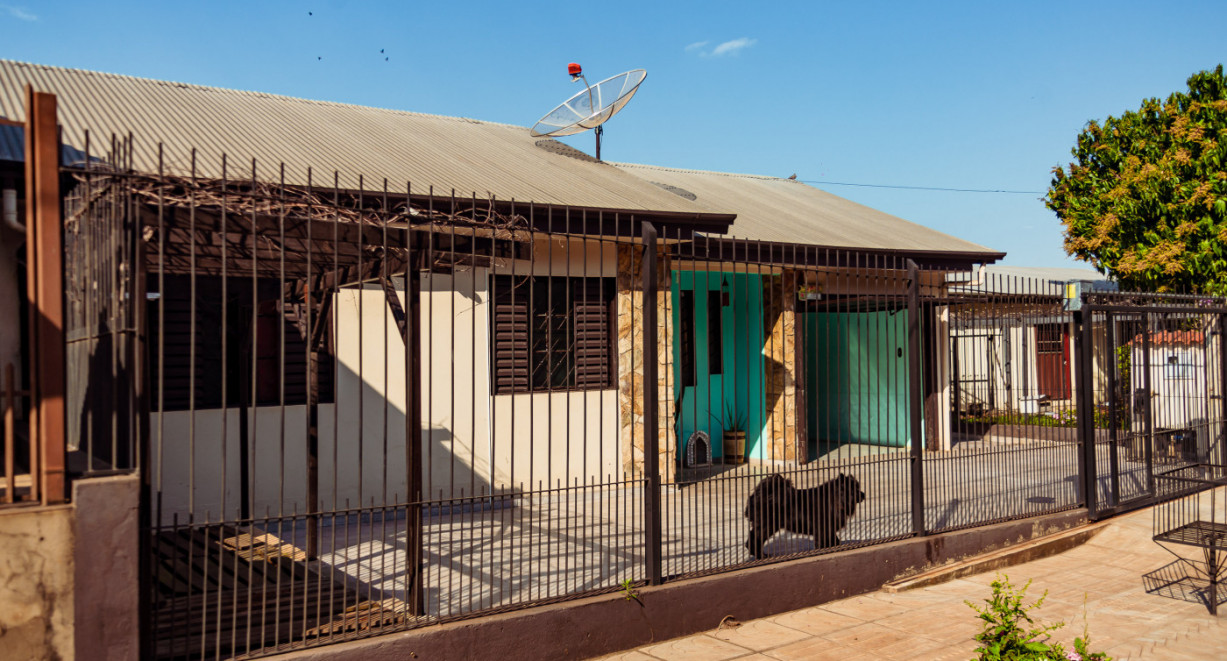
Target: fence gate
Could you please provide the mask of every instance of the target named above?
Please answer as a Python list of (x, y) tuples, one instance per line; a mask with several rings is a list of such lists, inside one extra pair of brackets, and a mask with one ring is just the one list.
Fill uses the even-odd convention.
[(1134, 294), (1098, 294), (1084, 298), (1080, 342), (1086, 350), (1079, 352), (1079, 404), (1092, 414), (1081, 416), (1081, 430), (1087, 451), (1085, 458), (1089, 509), (1100, 517), (1175, 497), (1154, 476), (1197, 463), (1226, 464), (1227, 452), (1224, 400), (1227, 357), (1223, 343), (1227, 320), (1227, 310), (1222, 299)]

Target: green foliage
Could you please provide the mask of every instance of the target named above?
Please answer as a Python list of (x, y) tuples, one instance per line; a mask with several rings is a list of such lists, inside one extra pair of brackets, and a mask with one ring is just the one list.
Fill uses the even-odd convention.
[(634, 584), (632, 579), (624, 579), (620, 584), (622, 588), (622, 593), (626, 601), (634, 600), (642, 606), (644, 605), (640, 595), (634, 589)]
[(1037, 660), (1088, 661), (1112, 661), (1103, 652), (1089, 652), (1089, 636), (1084, 629), (1084, 635), (1075, 639), (1072, 651), (1067, 651), (1060, 643), (1052, 642), (1050, 633), (1064, 626), (1061, 622), (1040, 627), (1027, 611), (1041, 607), (1047, 596), (1047, 590), (1041, 597), (1030, 604), (1026, 603), (1026, 592), (1032, 581), (1017, 589), (1004, 574), (991, 583), (993, 595), (985, 601), (985, 608), (965, 601), (978, 615), (983, 629), (974, 638), (981, 645), (975, 650), (978, 655), (974, 661), (1026, 661)]
[(1203, 71), (1188, 78), (1188, 92), (1172, 93), (1165, 102), (1155, 98), (1144, 100), (1139, 110), (1087, 124), (1071, 151), (1075, 159), (1067, 168), (1057, 167), (1045, 200), (1065, 226), (1065, 251), (1091, 264), (1128, 288), (1152, 291), (1186, 291), (1227, 296), (1227, 79), (1221, 64), (1213, 71)]
[(744, 431), (747, 415), (745, 412), (738, 413), (735, 406), (735, 402), (730, 400), (726, 405), (721, 417), (716, 415), (721, 411), (712, 412), (709, 409), (708, 414), (710, 418), (719, 422), (726, 432), (730, 431), (735, 432), (740, 431)]
[(744, 431), (746, 420), (746, 412), (738, 414), (733, 402), (728, 402), (726, 409), (723, 427), (728, 431)]
[[(1008, 413), (1000, 414), (989, 414), (978, 416), (966, 416), (960, 419), (965, 423), (975, 423), (995, 425), (1020, 425), (1044, 427), (1067, 427), (1071, 428), (1077, 426), (1077, 411), (1073, 409), (1063, 409), (1056, 412), (1055, 415), (1041, 414)], [(1095, 428), (1105, 429), (1109, 427), (1109, 414), (1106, 407), (1096, 407), (1093, 415)], [(1118, 428), (1127, 429), (1127, 420), (1124, 425), (1118, 424)]]

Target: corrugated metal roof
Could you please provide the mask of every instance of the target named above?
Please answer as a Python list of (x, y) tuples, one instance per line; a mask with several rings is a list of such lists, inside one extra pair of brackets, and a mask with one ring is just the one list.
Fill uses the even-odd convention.
[(681, 200), (686, 193), (692, 194), (697, 204), (738, 214), (730, 233), (742, 238), (774, 242), (807, 244), (842, 248), (936, 252), (1001, 254), (987, 248), (856, 203), (794, 180), (772, 177), (668, 168), (636, 164), (618, 163), (618, 167), (663, 187), (671, 187)]
[(678, 197), (606, 163), (569, 156), (539, 146), (526, 127), (177, 83), (0, 60), (0, 117), (24, 121), (24, 85), (31, 82), (37, 90), (57, 94), (65, 143), (83, 150), (85, 130), (90, 130), (93, 154), (104, 152), (96, 145), (109, 144), (110, 134), (135, 134), (137, 169), (157, 171), (157, 142), (164, 142), (166, 169), (184, 174), (190, 169), (192, 147), (197, 149), (197, 174), (218, 178), (222, 153), (228, 156), (228, 177), (249, 177), (251, 159), (256, 158), (259, 177), (275, 179), (284, 161), (288, 183), (304, 184), (310, 166), (316, 183), (331, 184), (333, 170), (340, 170), (342, 187), (356, 188), (358, 175), (364, 175), (368, 187), (379, 188), (386, 177), (392, 190), (403, 192), (408, 181), (416, 194), (433, 187), (438, 195), (455, 190), (458, 195), (599, 208), (686, 214), (722, 212)]
[(1114, 291), (1116, 286), (1108, 277), (1092, 269), (1075, 267), (1038, 267), (999, 265), (994, 265), (987, 268), (987, 274), (1005, 277), (1011, 277), (1039, 279), (1059, 284), (1063, 284), (1071, 282), (1089, 282), (1094, 290)]
[(1090, 269), (1074, 267), (1034, 267), (999, 265), (990, 265), (981, 273), (970, 275), (966, 273), (952, 274), (948, 279), (955, 291), (984, 294), (1014, 294), (1028, 296), (1050, 296), (1065, 297), (1071, 293), (1066, 286), (1071, 283), (1080, 283), (1075, 293), (1117, 291), (1118, 285), (1099, 273)]

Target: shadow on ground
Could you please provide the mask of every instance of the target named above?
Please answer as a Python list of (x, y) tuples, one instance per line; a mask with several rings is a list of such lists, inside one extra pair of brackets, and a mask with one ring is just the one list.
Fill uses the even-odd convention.
[[(1209, 577), (1205, 564), (1196, 561), (1180, 558), (1158, 569), (1143, 575), (1143, 582), (1147, 593), (1188, 602), (1201, 604), (1209, 608), (1211, 598)], [(1221, 605), (1227, 602), (1227, 569), (1219, 568), (1217, 587), (1217, 604)]]

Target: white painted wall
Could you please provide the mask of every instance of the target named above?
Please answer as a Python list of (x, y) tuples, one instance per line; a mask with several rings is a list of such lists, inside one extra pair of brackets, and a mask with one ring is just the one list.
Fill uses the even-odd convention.
[[(1209, 401), (1206, 378), (1207, 374), (1207, 347), (1203, 345), (1171, 344), (1158, 344), (1151, 347), (1149, 354), (1149, 366), (1153, 423), (1155, 430), (1188, 428), (1205, 424), (1209, 418)], [(1144, 388), (1146, 368), (1144, 347), (1141, 342), (1135, 342), (1132, 349), (1132, 380), (1134, 389)]]
[[(558, 483), (568, 483), (621, 478), (617, 390), (496, 395), (491, 398), (491, 425), (494, 430), (492, 439), (496, 466), (495, 484), (516, 489)], [(617, 277), (616, 247), (612, 242), (541, 239), (534, 244), (534, 262), (519, 261), (514, 264), (514, 273), (521, 274), (584, 277)], [(494, 269), (494, 273), (513, 273), (511, 262), (501, 262)], [(616, 321), (611, 319), (611, 332), (616, 332)]]
[[(620, 478), (617, 390), (491, 396), (488, 287), (491, 273), (513, 273), (513, 264), (506, 259), (490, 268), (460, 268), (453, 274), (423, 273), (421, 303), (423, 407), (423, 490), (428, 499), (468, 497), (476, 493), (588, 479)], [(404, 501), (407, 490), (405, 454), (406, 394), (404, 346), (381, 287), (343, 289), (334, 299), (337, 324), (336, 403), (319, 406), (319, 492), (325, 510)], [(161, 481), (163, 521), (170, 523), (172, 515), (220, 518), (223, 506), (227, 519), (239, 516), (239, 411), (229, 409), (224, 432), (222, 410), (151, 414), (154, 478)], [(259, 407), (249, 414), (253, 514), (306, 512), (307, 407), (286, 406), (283, 427), (281, 407)], [(538, 241), (535, 260), (514, 263), (515, 274), (605, 277), (616, 276), (615, 245), (554, 240)]]

